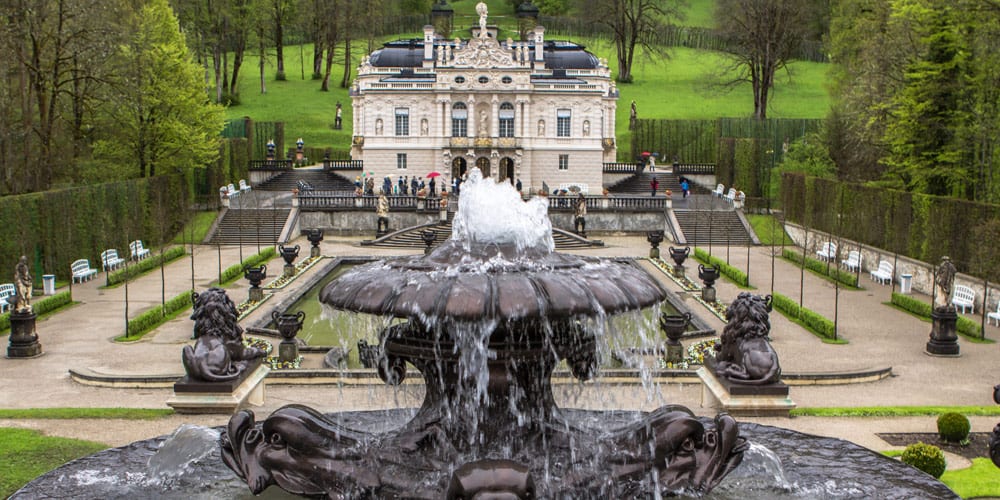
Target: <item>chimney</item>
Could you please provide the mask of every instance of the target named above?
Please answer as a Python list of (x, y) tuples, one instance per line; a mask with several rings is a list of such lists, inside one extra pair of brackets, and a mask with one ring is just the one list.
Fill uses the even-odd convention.
[(535, 70), (544, 69), (544, 32), (545, 30), (543, 26), (536, 26), (534, 31), (535, 53)]

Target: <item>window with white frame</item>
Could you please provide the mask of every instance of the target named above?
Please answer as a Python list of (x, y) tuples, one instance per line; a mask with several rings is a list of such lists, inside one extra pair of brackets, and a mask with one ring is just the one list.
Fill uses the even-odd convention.
[(557, 137), (571, 137), (571, 109), (557, 109)]
[(395, 136), (409, 136), (409, 108), (395, 108)]
[(398, 153), (397, 156), (397, 169), (406, 169), (407, 167), (407, 154), (405, 153)]
[(514, 137), (514, 116), (515, 110), (513, 104), (506, 102), (500, 105), (499, 112), (499, 137)]
[(558, 160), (558, 170), (568, 170), (569, 164), (569, 154), (560, 154)]
[(452, 112), (452, 137), (467, 137), (468, 117), (468, 112), (466, 104), (461, 102), (458, 102), (453, 105)]

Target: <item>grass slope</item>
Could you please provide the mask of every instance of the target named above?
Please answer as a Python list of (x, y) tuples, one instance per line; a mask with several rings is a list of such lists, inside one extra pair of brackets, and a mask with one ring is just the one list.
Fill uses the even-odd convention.
[(69, 461), (106, 449), (106, 445), (100, 443), (70, 439), (44, 436), (33, 430), (6, 428), (0, 428), (0, 498), (6, 498), (33, 479)]

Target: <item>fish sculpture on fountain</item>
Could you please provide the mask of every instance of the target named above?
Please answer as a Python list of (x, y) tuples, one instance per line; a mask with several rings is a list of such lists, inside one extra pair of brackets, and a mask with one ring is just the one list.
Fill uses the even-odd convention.
[(290, 404), (259, 423), (248, 409), (235, 413), (220, 440), (223, 460), (257, 494), (273, 484), (295, 494), (346, 497), (461, 498), (468, 492), (504, 492), (510, 497), (575, 498), (633, 498), (683, 491), (701, 493), (709, 491), (740, 463), (747, 444), (733, 418), (723, 413), (710, 420), (696, 417), (685, 407), (668, 405), (603, 433), (591, 430), (556, 405), (550, 378), (555, 367), (565, 361), (574, 376), (585, 381), (598, 373), (598, 340), (609, 331), (594, 325), (616, 314), (656, 306), (667, 294), (653, 278), (631, 263), (560, 254), (554, 250), (544, 199), (524, 203), (512, 186), (491, 182), (474, 168), (464, 186), (451, 238), (427, 255), (405, 257), (357, 267), (328, 284), (319, 295), (322, 303), (344, 311), (382, 315), (403, 320), (381, 332), (378, 368), (384, 382), (401, 383), (407, 363), (419, 369), (425, 382), (425, 400), (411, 420), (397, 430), (379, 434), (356, 431), (306, 407)]

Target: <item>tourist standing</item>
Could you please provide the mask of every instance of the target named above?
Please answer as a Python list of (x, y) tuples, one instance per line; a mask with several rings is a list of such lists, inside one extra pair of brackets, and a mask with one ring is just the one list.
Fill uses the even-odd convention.
[(655, 197), (658, 190), (659, 184), (658, 180), (654, 175), (651, 181), (650, 180), (651, 196)]
[(416, 176), (413, 176), (410, 181), (410, 185), (411, 191), (413, 195), (416, 195), (419, 188), (419, 182)]
[(515, 186), (518, 193), (521, 193), (522, 191), (522, 186), (523, 188), (522, 182), (518, 177), (516, 180)]
[(429, 194), (431, 197), (436, 196), (436, 185), (435, 178), (433, 177), (428, 181)]
[(686, 198), (688, 195), (690, 186), (686, 178), (682, 178), (681, 181), (680, 186), (682, 190), (683, 198)]

